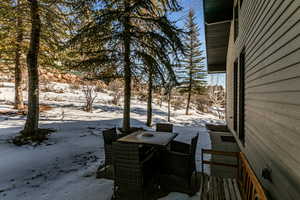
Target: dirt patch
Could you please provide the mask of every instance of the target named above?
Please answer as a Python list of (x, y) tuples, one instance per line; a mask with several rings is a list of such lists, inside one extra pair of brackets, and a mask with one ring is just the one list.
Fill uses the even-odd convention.
[(53, 109), (54, 108), (48, 105), (40, 105), (40, 112), (45, 112)]
[(29, 134), (25, 134), (24, 131), (21, 131), (20, 134), (12, 139), (12, 143), (18, 146), (27, 145), (31, 145), (35, 146), (40, 144), (42, 143), (46, 140), (48, 140), (48, 135), (49, 135), (57, 130), (51, 129), (38, 129), (35, 133)]
[[(0, 110), (0, 115), (5, 115), (12, 116), (21, 115), (25, 116), (27, 113), (27, 109), (28, 111), (27, 105), (24, 106), (25, 108), (21, 110), (14, 110), (16, 111), (8, 110)], [(48, 105), (41, 105), (39, 106), (40, 108), (40, 113), (48, 111), (53, 109), (54, 108)]]
[(24, 111), (6, 111), (8, 110), (2, 111), (0, 109), (0, 115), (10, 115), (8, 116), (15, 115), (26, 115), (26, 112)]

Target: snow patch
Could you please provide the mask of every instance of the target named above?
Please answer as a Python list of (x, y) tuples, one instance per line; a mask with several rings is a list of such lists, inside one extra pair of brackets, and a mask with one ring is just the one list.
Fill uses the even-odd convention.
[[(48, 141), (44, 144), (36, 147), (30, 146), (17, 147), (7, 142), (7, 140), (17, 135), (24, 125), (26, 116), (10, 116), (0, 115), (0, 200), (14, 200), (18, 199), (27, 200), (95, 200), (108, 200), (112, 196), (113, 182), (109, 180), (95, 178), (96, 169), (104, 160), (104, 150), (102, 134), (102, 130), (113, 127), (120, 127), (122, 123), (122, 107), (108, 104), (107, 100), (112, 98), (109, 94), (99, 93), (94, 106), (94, 111), (90, 113), (83, 111), (84, 97), (81, 90), (72, 90), (68, 84), (53, 83), (55, 88), (63, 89), (65, 93), (42, 92), (40, 100), (42, 104), (50, 105), (53, 109), (40, 114), (40, 127), (56, 129), (55, 133), (51, 134)], [(183, 110), (172, 111), (171, 119), (174, 126), (174, 132), (179, 133), (177, 140), (190, 143), (191, 138), (199, 132), (199, 139), (197, 148), (196, 159), (198, 170), (201, 170), (201, 148), (211, 148), (211, 142), (204, 123), (223, 123), (213, 115), (192, 111), (190, 115), (185, 115)], [(146, 103), (133, 99), (132, 103), (131, 122), (132, 126), (154, 129), (155, 125), (150, 128), (145, 126), (146, 118)], [(14, 101), (14, 84), (3, 82), (0, 92), (0, 111), (14, 111), (12, 105), (7, 105), (6, 101)], [(167, 121), (167, 107), (164, 103), (163, 107), (153, 104), (153, 124)], [(190, 197), (186, 194), (176, 193), (171, 193), (160, 200), (188, 200), (199, 199), (199, 196)], [(204, 169), (209, 174), (209, 167)]]

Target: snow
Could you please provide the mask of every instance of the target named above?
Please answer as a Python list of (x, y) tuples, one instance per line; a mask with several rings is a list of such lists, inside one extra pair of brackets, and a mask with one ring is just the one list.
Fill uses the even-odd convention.
[(168, 196), (158, 199), (161, 200), (199, 200), (200, 198), (199, 194), (197, 194), (192, 197), (189, 196), (189, 195), (181, 193), (173, 192), (172, 194), (171, 192)]
[[(44, 144), (36, 146), (25, 145), (19, 148), (7, 141), (13, 137), (23, 128), (26, 116), (14, 115), (0, 115), (0, 200), (7, 200), (81, 200), (109, 200), (112, 194), (113, 181), (104, 179), (96, 179), (95, 174), (97, 167), (104, 162), (104, 149), (101, 131), (107, 128), (122, 126), (122, 107), (106, 103), (113, 97), (106, 93), (98, 93), (93, 112), (89, 114), (81, 109), (84, 104), (84, 94), (79, 90), (72, 90), (68, 84), (52, 83), (53, 87), (62, 89), (65, 93), (43, 92), (40, 99), (41, 103), (49, 105), (54, 109), (40, 113), (40, 128), (52, 128), (56, 130)], [(200, 171), (201, 161), (200, 148), (210, 148), (211, 142), (205, 127), (206, 122), (213, 122), (222, 123), (215, 116), (207, 114), (200, 114), (194, 111), (187, 117), (182, 109), (172, 113), (172, 122), (175, 126), (174, 132), (180, 133), (176, 140), (187, 142), (199, 131), (199, 137), (196, 160)], [(0, 111), (13, 111), (11, 103), (14, 98), (14, 83), (1, 82), (0, 91)], [(132, 104), (131, 120), (132, 126), (148, 128), (144, 125), (146, 120), (146, 104), (133, 99)], [(165, 105), (161, 108), (157, 105), (153, 105), (153, 124), (167, 120), (167, 109)], [(199, 199), (196, 194), (193, 198), (180, 193), (171, 193), (160, 200), (188, 200)], [(206, 172), (209, 173), (209, 169), (205, 168)]]

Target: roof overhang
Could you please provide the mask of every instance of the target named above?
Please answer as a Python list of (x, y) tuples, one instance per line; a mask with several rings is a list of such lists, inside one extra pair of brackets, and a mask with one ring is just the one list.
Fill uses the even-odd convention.
[(211, 73), (222, 73), (226, 72), (226, 62), (228, 43), (229, 39), (230, 25), (232, 18), (233, 0), (203, 0), (204, 2), (205, 23), (206, 45), (207, 56), (208, 72)]

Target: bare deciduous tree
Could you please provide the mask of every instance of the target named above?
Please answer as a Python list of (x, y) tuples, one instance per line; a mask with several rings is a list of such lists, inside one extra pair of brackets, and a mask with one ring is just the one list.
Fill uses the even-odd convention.
[(211, 86), (209, 89), (208, 94), (209, 98), (214, 106), (217, 106), (222, 107), (225, 103), (225, 89), (224, 91), (223, 87), (219, 86)]
[(224, 107), (225, 103), (225, 91), (223, 87), (221, 86), (211, 86), (210, 88), (209, 86), (208, 94), (209, 98), (212, 103), (212, 105), (218, 108), (217, 110), (216, 108), (217, 114), (218, 112), (218, 116), (221, 120), (222, 116), (219, 108), (220, 108)]
[(94, 107), (92, 107), (95, 100), (97, 96), (97, 94), (94, 90), (93, 86), (89, 85), (87, 85), (83, 87), (83, 90), (82, 90), (85, 96), (86, 103), (85, 106), (85, 111), (90, 112), (92, 112), (93, 108)]

